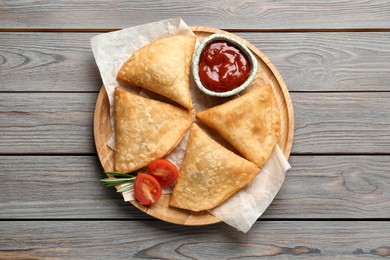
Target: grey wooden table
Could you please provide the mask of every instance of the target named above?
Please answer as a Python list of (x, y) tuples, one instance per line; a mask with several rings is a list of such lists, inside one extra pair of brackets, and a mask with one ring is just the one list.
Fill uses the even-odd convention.
[[(112, 258), (185, 259), (276, 258), (362, 259), (390, 257), (390, 1), (212, 1), (69, 1), (5, 1), (0, 2), (0, 253), (0, 259), (37, 258)], [(113, 190), (101, 186), (99, 180), (103, 175), (93, 141), (93, 115), (96, 98), (102, 83), (91, 51), (89, 39), (97, 34), (159, 20), (179, 16), (190, 26), (202, 25), (228, 30), (248, 40), (269, 57), (284, 78), (290, 91), (295, 113), (295, 135), (290, 162), (293, 168), (288, 172), (285, 183), (273, 203), (247, 234), (242, 234), (222, 223), (203, 227), (189, 227), (170, 224), (151, 218), (123, 201)]]

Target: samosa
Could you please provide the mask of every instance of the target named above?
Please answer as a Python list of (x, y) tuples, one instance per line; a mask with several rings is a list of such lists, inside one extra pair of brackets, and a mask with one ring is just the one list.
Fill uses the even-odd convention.
[(192, 125), (187, 145), (183, 162), (179, 172), (179, 175), (170, 200), (170, 206), (176, 207), (193, 211), (197, 211), (208, 210), (216, 207), (221, 204), (235, 193), (250, 183), (260, 171), (256, 165), (239, 156), (227, 149), (211, 138), (195, 124)]
[(115, 151), (114, 155), (115, 165), (115, 171), (125, 173), (137, 170), (147, 165), (152, 161), (163, 157), (172, 151), (179, 143), (190, 126), (194, 119), (194, 112), (165, 103), (136, 95), (126, 91), (117, 87), (115, 90), (115, 104), (114, 108), (115, 124)]
[(153, 42), (136, 51), (124, 64), (119, 71), (117, 75), (117, 80), (135, 86), (141, 87), (164, 96), (188, 109), (192, 109), (192, 104), (190, 92), (190, 67), (196, 39), (194, 36), (182, 35), (176, 35), (174, 36), (166, 37)]

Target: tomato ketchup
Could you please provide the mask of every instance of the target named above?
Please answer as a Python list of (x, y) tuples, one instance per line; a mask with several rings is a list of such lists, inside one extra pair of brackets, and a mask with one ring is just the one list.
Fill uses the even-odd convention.
[(215, 92), (226, 92), (234, 89), (238, 87), (246, 81), (250, 75), (251, 67), (248, 57), (237, 47), (225, 41), (215, 41), (208, 44), (204, 49), (200, 56), (199, 65), (199, 75), (201, 82), (205, 88)]

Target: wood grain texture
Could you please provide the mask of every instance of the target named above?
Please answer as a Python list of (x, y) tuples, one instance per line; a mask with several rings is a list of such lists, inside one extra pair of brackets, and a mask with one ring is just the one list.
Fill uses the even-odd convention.
[(99, 72), (94, 60), (89, 40), (92, 34), (52, 33), (0, 33), (0, 79), (1, 77), (0, 91), (44, 91), (48, 92), (61, 91), (75, 92), (98, 91), (101, 85), (101, 80)]
[(93, 140), (93, 112), (97, 95), (94, 93), (70, 94), (54, 93), (45, 94), (47, 93), (1, 93), (0, 98), (0, 154), (17, 153), (53, 154), (74, 153), (95, 153), (95, 148)]
[[(390, 44), (390, 2), (386, 0), (316, 1), (196, 1), (96, 1), (0, 0), (0, 170), (0, 259), (130, 259), (236, 259), (382, 259), (390, 257), (390, 185), (389, 181), (390, 157)], [(98, 33), (180, 16), (191, 26), (201, 25), (230, 30), (247, 40), (269, 57), (284, 79), (291, 93), (295, 115), (295, 133), (292, 154), (289, 160), (292, 166), (278, 195), (262, 217), (247, 234), (240, 233), (222, 223), (203, 227), (183, 227), (155, 220), (127, 203), (114, 190), (101, 186), (102, 170), (95, 150), (92, 125), (94, 108), (101, 81), (90, 47), (89, 39)]]
[(289, 161), (292, 167), (287, 173), (285, 181), (276, 198), (262, 217), (271, 219), (275, 217), (286, 218), (313, 218), (381, 218), (388, 219), (390, 215), (390, 179), (388, 178), (390, 166), (390, 156), (291, 156)]
[(58, 1), (43, 0), (38, 2), (32, 1), (1, 1), (0, 8), (0, 28), (69, 28), (83, 29), (87, 28), (110, 29), (123, 28), (174, 17), (181, 17), (190, 25), (206, 25), (211, 27), (235, 29), (324, 29), (333, 28), (337, 29), (360, 28), (390, 28), (390, 3), (384, 0), (352, 1), (333, 1), (329, 2), (319, 1), (243, 1), (225, 0), (222, 5), (219, 1), (199, 1), (193, 2), (173, 0), (169, 1), (158, 0), (148, 1), (91, 1), (79, 2), (62, 0)]
[(290, 91), (390, 91), (390, 64), (388, 61), (390, 58), (390, 33), (374, 33), (340, 32), (338, 33), (265, 33), (261, 34), (253, 33), (236, 33), (240, 36), (249, 41), (266, 54), (272, 61), (283, 77)]
[(378, 93), (369, 92), (367, 93), (313, 93), (308, 94), (298, 93), (292, 95), (294, 107), (296, 125), (293, 152), (298, 153), (358, 153), (362, 154), (377, 153), (390, 153), (390, 105), (389, 107), (390, 96), (390, 92)]
[(69, 219), (88, 218), (114, 218), (135, 219), (145, 217), (143, 213), (123, 201), (123, 197), (112, 188), (104, 187), (99, 180), (106, 177), (96, 156), (0, 156), (1, 179), (5, 180), (0, 184), (0, 189), (5, 196), (0, 196), (0, 218), (5, 219), (15, 218), (32, 219), (52, 219), (65, 218)]
[[(241, 37), (249, 41), (269, 58), (283, 77), (290, 91), (390, 91), (390, 71), (390, 32), (369, 33), (347, 32), (331, 33), (235, 33)], [(96, 33), (0, 33), (0, 91), (18, 91), (72, 92), (99, 91), (101, 84), (101, 79), (90, 48), (90, 38), (98, 34)]]
[(310, 259), (379, 259), (390, 255), (390, 239), (388, 235), (390, 231), (390, 224), (386, 222), (364, 221), (349, 222), (289, 221), (257, 222), (247, 234), (243, 234), (230, 228), (223, 223), (209, 226), (192, 228), (174, 225), (157, 221), (54, 221), (4, 221), (0, 227), (0, 253), (2, 257), (9, 259), (51, 259), (55, 258), (88, 259), (118, 259), (123, 258), (130, 259), (229, 259), (244, 258), (279, 259), (295, 259), (299, 258)]
[[(125, 201), (113, 188), (104, 187), (98, 180), (104, 178), (103, 171), (96, 156), (0, 156), (0, 190), (4, 196), (0, 196), (0, 219), (100, 219), (136, 219), (153, 219)], [(262, 217), (262, 219), (314, 219), (322, 218), (333, 219), (348, 218), (346, 219), (380, 218), (387, 219), (390, 215), (390, 181), (388, 177), (390, 166), (390, 156), (293, 156), (289, 157), (292, 169), (288, 171), (284, 184), (275, 199)]]
[[(307, 154), (371, 154), (390, 154), (390, 92), (360, 92), (358, 93), (291, 93), (295, 116), (295, 129), (292, 153)], [(0, 98), (0, 154), (45, 154), (52, 153), (56, 154), (73, 153), (78, 154), (95, 153), (96, 151), (93, 139), (93, 115), (97, 94), (93, 93), (1, 93)]]

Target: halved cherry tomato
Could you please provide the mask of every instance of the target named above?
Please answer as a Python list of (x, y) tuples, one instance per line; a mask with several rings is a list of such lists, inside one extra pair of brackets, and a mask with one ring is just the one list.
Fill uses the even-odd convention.
[(162, 193), (162, 189), (160, 183), (152, 176), (148, 174), (142, 173), (138, 173), (136, 178), (134, 182), (134, 189), (135, 197), (141, 204), (145, 205), (149, 205), (156, 201), (161, 197)]
[(150, 174), (154, 176), (159, 182), (162, 185), (169, 185), (175, 182), (178, 176), (178, 170), (176, 166), (167, 160), (163, 159), (159, 159), (152, 161), (148, 166), (148, 170)]

